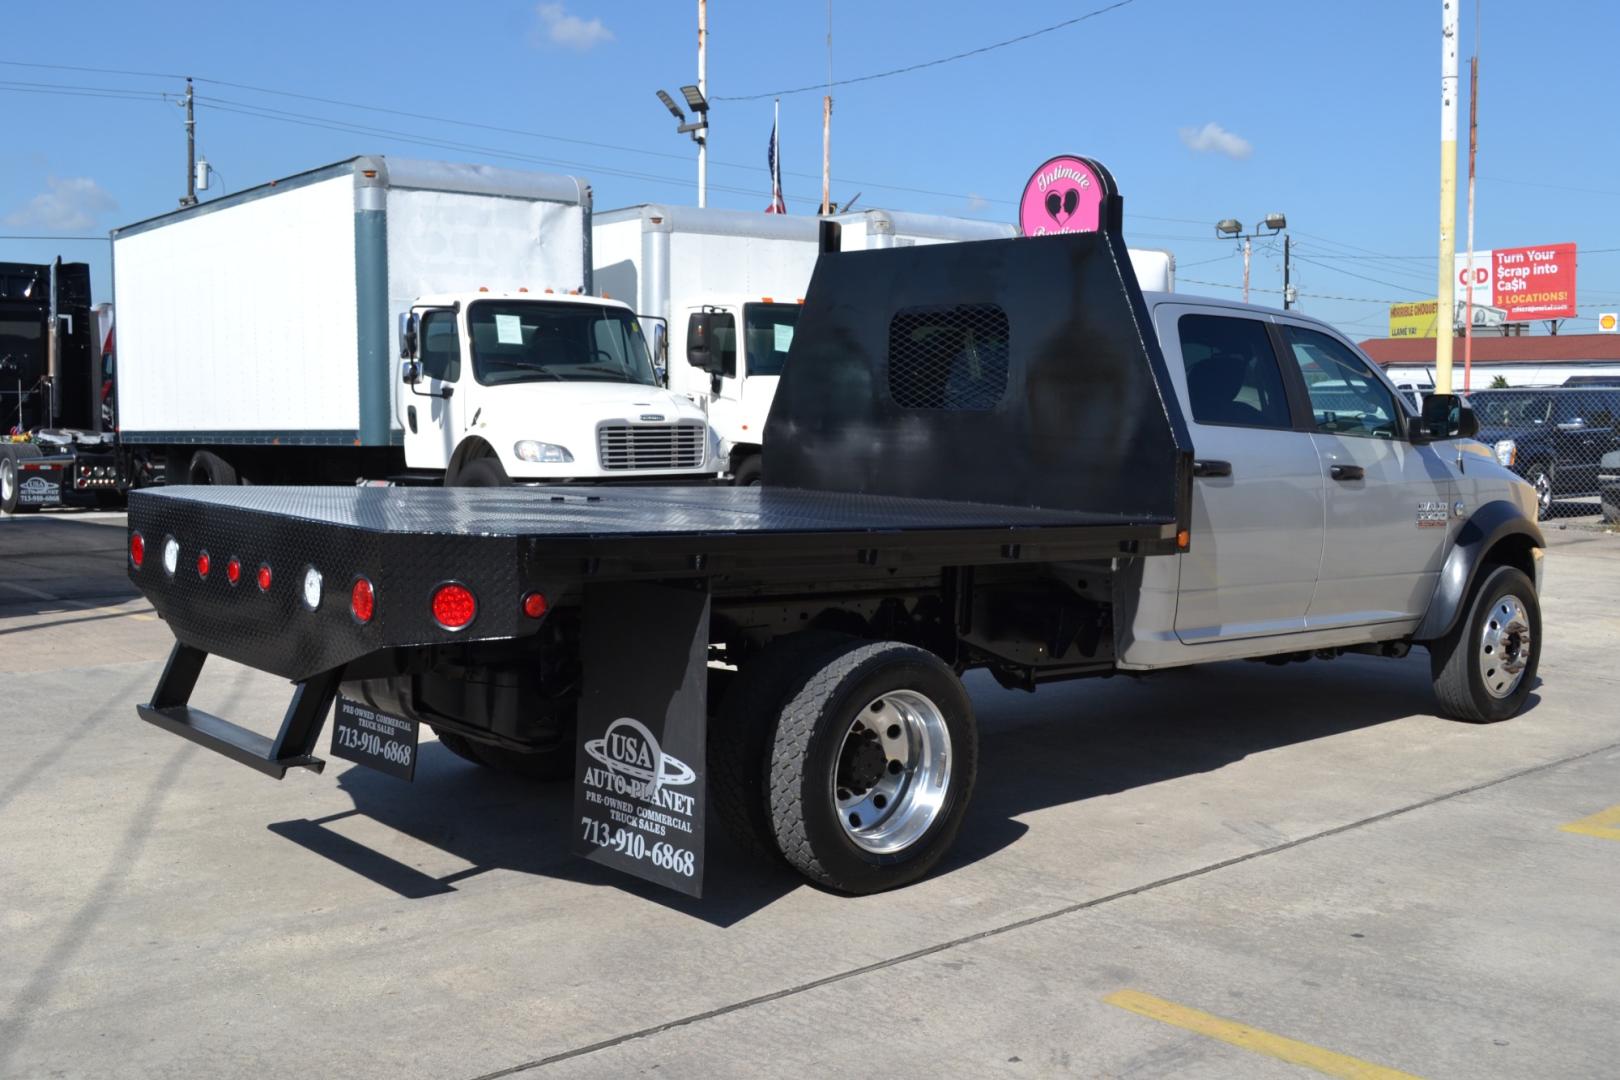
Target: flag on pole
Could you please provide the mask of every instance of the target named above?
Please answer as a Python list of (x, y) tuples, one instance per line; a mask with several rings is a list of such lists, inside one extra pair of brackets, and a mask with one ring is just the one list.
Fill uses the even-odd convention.
[(786, 214), (787, 212), (781, 186), (781, 177), (778, 135), (779, 117), (779, 100), (776, 104), (776, 114), (773, 118), (773, 126), (768, 147), (768, 165), (772, 182), (772, 201), (765, 212), (769, 213)]

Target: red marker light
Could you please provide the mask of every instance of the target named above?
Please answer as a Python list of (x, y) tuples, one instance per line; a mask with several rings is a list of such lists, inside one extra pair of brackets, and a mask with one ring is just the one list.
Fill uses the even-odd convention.
[(476, 600), (470, 589), (458, 583), (447, 583), (439, 586), (432, 595), (431, 606), (433, 616), (439, 625), (448, 630), (458, 630), (470, 624), (476, 614)]
[(548, 603), (545, 596), (539, 592), (532, 592), (525, 595), (522, 600), (522, 609), (525, 616), (532, 619), (539, 619), (548, 611)]
[(205, 579), (208, 577), (210, 571), (211, 563), (209, 555), (205, 550), (198, 555), (196, 566), (200, 578)]
[(226, 574), (228, 582), (233, 586), (239, 583), (242, 568), (240, 560), (233, 556), (228, 561), (226, 569)]
[(364, 577), (359, 577), (354, 582), (351, 591), (351, 612), (354, 618), (362, 624), (370, 622), (375, 612), (375, 594), (372, 584)]
[(133, 565), (137, 570), (142, 567), (144, 559), (144, 540), (140, 532), (132, 532), (130, 540), (130, 558)]
[(270, 587), (272, 580), (272, 575), (271, 568), (266, 564), (259, 566), (257, 573), (257, 585), (261, 591), (267, 592)]

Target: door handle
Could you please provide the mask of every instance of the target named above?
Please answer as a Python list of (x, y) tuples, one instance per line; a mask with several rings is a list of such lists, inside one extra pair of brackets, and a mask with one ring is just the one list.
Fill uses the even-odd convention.
[(1365, 476), (1364, 467), (1357, 465), (1333, 464), (1330, 468), (1330, 475), (1332, 479), (1340, 481), (1362, 480)]
[(1193, 477), (1229, 477), (1232, 473), (1232, 466), (1230, 461), (1210, 459), (1196, 459), (1193, 463)]

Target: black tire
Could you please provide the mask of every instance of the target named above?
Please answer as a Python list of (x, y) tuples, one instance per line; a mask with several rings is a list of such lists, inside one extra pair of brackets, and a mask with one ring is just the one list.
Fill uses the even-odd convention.
[[(769, 753), (767, 807), (775, 842), (788, 863), (816, 883), (846, 893), (865, 895), (909, 884), (929, 872), (955, 841), (970, 798), (977, 767), (977, 732), (970, 701), (958, 677), (934, 655), (916, 647), (893, 642), (853, 643), (833, 653), (784, 705), (776, 721)], [(947, 792), (918, 835), (893, 851), (877, 853), (858, 845), (845, 830), (834, 796), (835, 784), (842, 780), (841, 759), (845, 754), (845, 736), (863, 712), (893, 691), (920, 694), (934, 704), (950, 741), (942, 766)]]
[(465, 463), (447, 483), (447, 486), (463, 487), (491, 487), (508, 486), (511, 482), (499, 461), (492, 457), (482, 457)]
[(0, 511), (12, 515), (37, 512), (39, 506), (20, 502), (21, 483), (20, 474), (16, 460), (9, 453), (0, 459)]
[(782, 858), (769, 819), (766, 797), (769, 747), (773, 736), (774, 718), (831, 656), (861, 643), (860, 639), (841, 634), (807, 631), (780, 637), (742, 664), (738, 673), (710, 672), (710, 716), (707, 737), (708, 790), (714, 817), (748, 855), (776, 860)]
[(762, 474), (762, 464), (760, 455), (754, 454), (742, 460), (735, 469), (733, 476), (733, 486), (755, 486), (761, 484)]
[(443, 747), (464, 760), (481, 766), (485, 764), (477, 754), (473, 743), (458, 733), (436, 727), (431, 727)]
[(1554, 505), (1555, 475), (1549, 467), (1540, 461), (1531, 465), (1525, 474), (1525, 479), (1535, 489), (1537, 500), (1537, 520), (1545, 520), (1552, 516)]
[(202, 450), (193, 455), (187, 468), (186, 483), (196, 485), (234, 486), (240, 483), (236, 470), (220, 456), (210, 451)]
[[(1519, 713), (1533, 686), (1538, 667), (1542, 637), (1539, 604), (1532, 581), (1521, 570), (1500, 565), (1489, 571), (1477, 586), (1465, 612), (1450, 635), (1429, 645), (1434, 690), (1443, 716), (1475, 723), (1491, 723), (1507, 719)], [(1510, 693), (1497, 697), (1487, 687), (1487, 677), (1495, 672), (1481, 652), (1483, 638), (1503, 599), (1516, 596), (1523, 606), (1529, 630), (1528, 655), (1518, 681)]]
[(540, 781), (556, 781), (570, 779), (574, 772), (576, 754), (574, 745), (571, 741), (553, 748), (537, 751), (520, 751), (485, 743), (473, 743), (474, 752), (482, 763), (496, 770)]

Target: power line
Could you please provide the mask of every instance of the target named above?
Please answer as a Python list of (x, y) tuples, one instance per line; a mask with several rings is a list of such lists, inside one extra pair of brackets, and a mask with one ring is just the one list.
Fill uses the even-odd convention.
[(833, 87), (882, 79), (948, 63), (989, 52), (1038, 37), (1091, 19), (1129, 5), (1136, 0), (1118, 0), (1116, 2), (1055, 24), (1008, 39), (955, 54), (890, 70), (823, 83), (746, 95), (712, 97), (711, 101), (751, 101), (815, 91), (820, 92)]

